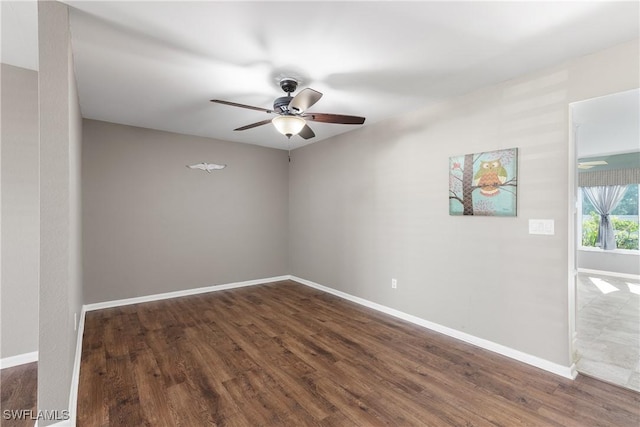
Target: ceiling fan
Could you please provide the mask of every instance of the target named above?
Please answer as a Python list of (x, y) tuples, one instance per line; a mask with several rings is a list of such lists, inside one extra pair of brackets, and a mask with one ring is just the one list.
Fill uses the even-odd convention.
[(234, 129), (236, 131), (241, 131), (272, 123), (278, 131), (289, 138), (294, 135), (299, 135), (306, 140), (312, 138), (316, 135), (311, 128), (307, 125), (306, 121), (313, 121), (327, 123), (360, 125), (366, 121), (364, 117), (346, 115), (306, 112), (312, 106), (322, 97), (322, 93), (310, 88), (303, 89), (296, 95), (292, 97), (291, 93), (297, 89), (298, 81), (292, 78), (282, 78), (280, 82), (280, 87), (287, 95), (275, 99), (272, 110), (212, 98), (211, 102), (232, 106), (260, 111), (270, 114), (276, 114), (276, 117), (267, 119)]

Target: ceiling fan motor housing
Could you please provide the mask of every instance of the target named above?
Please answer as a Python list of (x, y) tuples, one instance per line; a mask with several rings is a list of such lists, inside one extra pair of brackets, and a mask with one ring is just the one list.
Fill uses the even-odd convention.
[(288, 113), (289, 111), (289, 105), (292, 99), (290, 96), (283, 96), (285, 97), (280, 97), (274, 100), (273, 108), (276, 113)]

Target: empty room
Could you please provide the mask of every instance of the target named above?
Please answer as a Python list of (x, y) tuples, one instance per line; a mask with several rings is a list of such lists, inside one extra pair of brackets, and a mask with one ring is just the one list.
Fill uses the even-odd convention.
[(640, 422), (640, 253), (638, 246), (640, 2), (502, 2), (48, 1), (1, 1), (1, 192), (0, 385), (2, 426), (638, 426)]

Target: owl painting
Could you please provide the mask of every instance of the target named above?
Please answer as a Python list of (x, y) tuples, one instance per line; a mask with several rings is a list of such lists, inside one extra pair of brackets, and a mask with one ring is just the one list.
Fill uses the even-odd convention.
[(449, 158), (449, 215), (498, 216), (517, 216), (517, 168), (518, 148), (509, 148), (499, 150), (453, 156)]
[(473, 178), (473, 185), (479, 187), (482, 195), (489, 197), (493, 197), (500, 193), (499, 187), (507, 181), (507, 170), (502, 166), (500, 158), (495, 160), (483, 161), (482, 160), (478, 171)]

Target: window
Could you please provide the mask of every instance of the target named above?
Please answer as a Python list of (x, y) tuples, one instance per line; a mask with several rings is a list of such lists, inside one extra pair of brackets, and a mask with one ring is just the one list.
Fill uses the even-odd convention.
[[(610, 216), (615, 231), (616, 243), (617, 249), (635, 250), (639, 250), (639, 184), (632, 184), (627, 186), (625, 194)], [(586, 247), (595, 247), (599, 224), (599, 215), (581, 188), (580, 190), (580, 197), (582, 205), (582, 218), (581, 225), (582, 230), (581, 234), (582, 238), (581, 246)]]

